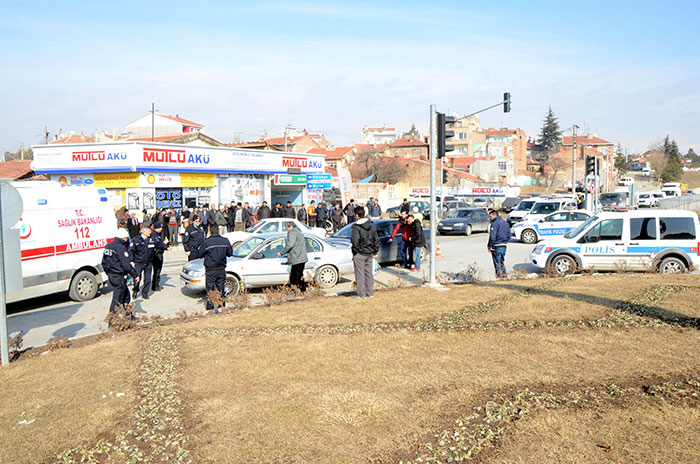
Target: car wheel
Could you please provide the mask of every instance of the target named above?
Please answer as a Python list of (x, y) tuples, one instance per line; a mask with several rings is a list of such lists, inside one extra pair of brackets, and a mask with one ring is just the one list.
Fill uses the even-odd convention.
[(471, 225), (467, 225), (465, 230), (465, 234), (466, 236), (470, 236), (472, 232), (472, 227)]
[(224, 291), (225, 295), (223, 296), (234, 296), (238, 295), (241, 290), (242, 286), (240, 280), (236, 276), (232, 275), (227, 275), (225, 283)]
[(550, 264), (550, 269), (554, 271), (558, 275), (562, 276), (575, 273), (576, 267), (576, 263), (573, 258), (567, 255), (561, 255), (554, 258)]
[(659, 272), (663, 274), (680, 273), (686, 272), (687, 269), (683, 261), (677, 258), (673, 257), (669, 257), (662, 260), (659, 266)]
[(97, 279), (93, 273), (84, 270), (76, 274), (72, 280), (69, 289), (69, 297), (75, 301), (87, 301), (93, 299), (97, 293), (98, 287)]
[(316, 273), (315, 280), (316, 284), (323, 288), (330, 288), (335, 286), (339, 280), (339, 273), (333, 266), (329, 265), (324, 265), (319, 268)]
[(527, 229), (522, 232), (521, 237), (522, 242), (529, 244), (535, 243), (537, 240), (537, 235), (534, 230), (530, 229)]

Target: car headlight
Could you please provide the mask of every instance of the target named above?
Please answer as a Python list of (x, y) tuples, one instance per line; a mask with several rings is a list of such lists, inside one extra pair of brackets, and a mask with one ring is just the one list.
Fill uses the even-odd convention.
[(186, 274), (193, 277), (201, 277), (205, 275), (205, 271), (203, 270), (185, 270), (185, 274)]
[(533, 252), (535, 254), (539, 254), (543, 251), (545, 247), (543, 244), (536, 245)]
[(456, 227), (464, 226), (464, 223), (462, 222), (457, 222), (459, 223), (454, 223), (453, 226)]

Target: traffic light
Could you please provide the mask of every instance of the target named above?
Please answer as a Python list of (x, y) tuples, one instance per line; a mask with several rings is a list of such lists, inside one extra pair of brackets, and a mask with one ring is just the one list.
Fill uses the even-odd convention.
[(446, 152), (454, 151), (454, 146), (446, 143), (454, 136), (454, 131), (451, 130), (447, 130), (446, 125), (451, 124), (455, 122), (455, 117), (451, 116), (447, 116), (443, 113), (437, 112), (437, 158), (439, 159), (445, 156)]
[(504, 95), (503, 109), (504, 113), (509, 113), (511, 110), (511, 97), (509, 92), (505, 92)]
[(443, 170), (442, 173), (442, 184), (443, 184), (447, 183), (448, 177), (448, 172), (447, 170)]
[(586, 175), (587, 176), (596, 174), (596, 166), (597, 158), (594, 156), (590, 156), (586, 155), (585, 165), (586, 167), (585, 171)]

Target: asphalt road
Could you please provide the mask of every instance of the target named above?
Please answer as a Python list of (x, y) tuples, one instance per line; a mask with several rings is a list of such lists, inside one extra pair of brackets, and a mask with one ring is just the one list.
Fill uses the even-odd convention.
[[(63, 334), (70, 338), (82, 337), (96, 334), (107, 329), (105, 319), (111, 299), (111, 288), (101, 288), (97, 297), (91, 301), (80, 303), (70, 300), (66, 294), (53, 295), (15, 303), (8, 305), (8, 329), (11, 337), (21, 331), (25, 348), (40, 346), (45, 344), (54, 337), (59, 337)], [(192, 292), (180, 285), (179, 272), (187, 258), (181, 248), (166, 253), (161, 283), (165, 289), (151, 296), (148, 301), (138, 297), (134, 302), (136, 314), (159, 315), (165, 318), (176, 317), (176, 313), (184, 310), (188, 312), (203, 311), (205, 304), (204, 294)], [(487, 233), (475, 233), (471, 236), (438, 236), (438, 242), (444, 257), (437, 260), (437, 274), (458, 273), (474, 263), (481, 271), (480, 277), (485, 280), (495, 279), (490, 254), (486, 251)], [(377, 288), (396, 286), (401, 279), (404, 284), (419, 285), (429, 277), (429, 267), (425, 258), (422, 273), (410, 273), (397, 266), (385, 266), (375, 278)], [(528, 272), (537, 272), (535, 267), (527, 264), (529, 252), (533, 246), (513, 242), (509, 247), (506, 259), (508, 269), (521, 268)], [(343, 276), (339, 285), (326, 293), (333, 294), (351, 293), (353, 289), (353, 275)], [(260, 290), (252, 290), (252, 304), (263, 302)]]

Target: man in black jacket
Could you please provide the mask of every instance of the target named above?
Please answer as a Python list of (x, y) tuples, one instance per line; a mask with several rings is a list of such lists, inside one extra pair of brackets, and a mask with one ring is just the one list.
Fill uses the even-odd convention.
[(332, 210), (331, 208), (330, 215), (333, 227), (333, 231), (334, 233), (341, 229), (343, 225), (344, 214), (341, 205), (339, 201)]
[(201, 218), (195, 215), (193, 218), (193, 223), (188, 226), (183, 236), (183, 247), (188, 257), (188, 261), (193, 261), (195, 255), (194, 251), (197, 250), (204, 240), (206, 235), (201, 227)]
[[(130, 252), (133, 258), (135, 270), (139, 277), (143, 274), (143, 284), (142, 295), (144, 299), (149, 299), (148, 293), (151, 288), (151, 282), (153, 258), (155, 246), (151, 236), (152, 230), (147, 227), (142, 227), (139, 235), (133, 238), (130, 245)], [(139, 291), (139, 281), (135, 279), (133, 290), (133, 298), (137, 298)]]
[(218, 229), (218, 225), (216, 221), (217, 213), (217, 205), (213, 204), (209, 206), (209, 210), (206, 213), (206, 221), (208, 228), (208, 232), (214, 229)]
[(225, 287), (227, 257), (232, 256), (232, 246), (228, 239), (219, 235), (217, 229), (212, 229), (210, 237), (204, 240), (194, 254), (199, 258), (204, 258), (205, 276), (205, 287), (207, 294), (206, 310), (214, 310), (215, 307), (211, 300), (210, 292), (217, 290), (223, 300)]
[(410, 212), (410, 205), (407, 198), (405, 198), (404, 197), (403, 202), (400, 207), (400, 212), (406, 212), (408, 215)]
[(271, 217), (274, 218), (280, 218), (285, 217), (284, 215), (284, 211), (280, 202), (275, 202), (274, 207), (271, 212)]
[(346, 215), (347, 224), (354, 222), (355, 218), (355, 207), (356, 209), (355, 200), (351, 199), (349, 203), (345, 206), (344, 211), (345, 217)]
[(130, 294), (126, 282), (126, 274), (130, 275), (137, 283), (139, 279), (137, 272), (131, 264), (131, 256), (128, 249), (129, 245), (128, 242), (129, 236), (126, 229), (118, 229), (114, 240), (106, 245), (103, 253), (102, 264), (104, 270), (113, 289), (113, 294), (109, 309), (109, 313), (115, 313), (118, 306), (124, 306), (130, 302)]
[(161, 234), (163, 227), (161, 223), (157, 222), (153, 224), (153, 229), (154, 233), (150, 234), (154, 244), (153, 265), (152, 292), (159, 291), (164, 288), (160, 286), (160, 281), (164, 258), (163, 257), (164, 251), (169, 248), (169, 244), (162, 238)]
[(407, 253), (413, 258), (409, 261), (415, 264), (411, 272), (419, 272), (421, 269), (421, 257), (422, 249), (426, 244), (423, 227), (420, 220), (415, 219), (413, 215), (408, 215), (406, 221), (410, 229), (410, 245)]
[(351, 241), (356, 283), (356, 290), (357, 296), (361, 298), (372, 297), (374, 284), (373, 263), (373, 258), (378, 252), (379, 243), (377, 229), (373, 222), (363, 216), (365, 216), (364, 208), (358, 206), (355, 210), (355, 216), (356, 220), (352, 227)]
[(295, 219), (296, 215), (296, 214), (295, 210), (290, 201), (286, 201), (286, 205), (284, 208), (283, 215), (282, 217), (293, 219)]
[(261, 206), (258, 208), (257, 215), (258, 220), (266, 219), (271, 217), (271, 211), (266, 201), (263, 201)]

